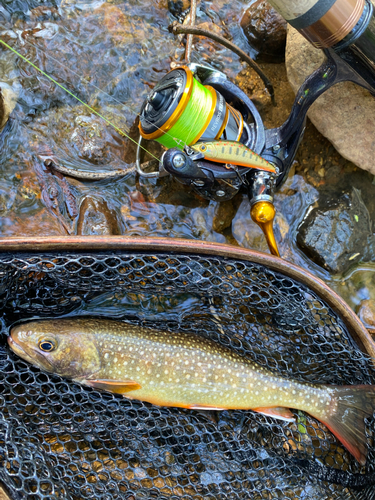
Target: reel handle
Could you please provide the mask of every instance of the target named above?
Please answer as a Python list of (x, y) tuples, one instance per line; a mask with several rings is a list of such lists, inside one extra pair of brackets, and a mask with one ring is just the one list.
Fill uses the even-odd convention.
[(276, 175), (266, 171), (258, 171), (253, 173), (248, 184), (248, 194), (251, 205), (251, 209), (250, 213), (253, 221), (261, 228), (265, 236), (271, 254), (280, 257), (280, 256), (273, 230), (273, 223), (276, 212), (273, 202), (273, 195), (275, 187)]
[(268, 201), (257, 201), (251, 208), (251, 215), (252, 219), (262, 230), (265, 236), (271, 254), (280, 257), (280, 256), (273, 230), (273, 223), (276, 212), (275, 208), (272, 202)]

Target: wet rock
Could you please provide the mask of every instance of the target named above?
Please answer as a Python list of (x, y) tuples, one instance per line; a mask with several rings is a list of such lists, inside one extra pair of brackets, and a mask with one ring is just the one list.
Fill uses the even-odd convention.
[(107, 3), (103, 3), (101, 6), (94, 10), (94, 14), (97, 14), (103, 25), (111, 34), (115, 43), (126, 44), (131, 44), (134, 40), (131, 23), (128, 16), (125, 15), (117, 6)]
[[(88, 102), (100, 88), (107, 92), (100, 95), (101, 107), (105, 101), (113, 104), (113, 98), (123, 103), (123, 115), (132, 120), (150, 89), (149, 84), (154, 85), (160, 78), (160, 70), (167, 71), (170, 57), (174, 52), (173, 35), (166, 34), (166, 28), (169, 22), (166, 15), (166, 7), (161, 0), (150, 2), (143, 0), (135, 2), (122, 1), (100, 2), (70, 0), (59, 3), (57, 18), (52, 11), (49, 18), (47, 9), (33, 15), (15, 16), (15, 21), (11, 23), (3, 39), (38, 67), (47, 73), (59, 77), (59, 81), (84, 102)], [(3, 79), (3, 62), (5, 58), (15, 60), (15, 71), (4, 79), (18, 78), (20, 86), (20, 98), (25, 119), (29, 119), (48, 109), (68, 105), (76, 106), (77, 101), (62, 89), (31, 69), (27, 62), (1, 49), (0, 83)], [(47, 56), (59, 53), (58, 61)], [(71, 43), (66, 43), (71, 35)], [(35, 51), (35, 46), (41, 49)]]
[(300, 224), (297, 237), (297, 242), (300, 247), (312, 260), (332, 273), (336, 274), (345, 272), (353, 263), (371, 258), (374, 241), (371, 229), (371, 220), (367, 209), (358, 190), (354, 188), (350, 194), (344, 194), (337, 199), (331, 200), (321, 198), (312, 207), (304, 221)]
[[(37, 153), (38, 149), (48, 147), (56, 158), (63, 162), (66, 158), (70, 160), (70, 168), (74, 167), (78, 169), (82, 167), (87, 170), (96, 171), (92, 166), (105, 166), (108, 170), (112, 169), (127, 168), (135, 158), (133, 144), (128, 139), (123, 137), (103, 120), (92, 113), (87, 112), (81, 105), (74, 108), (63, 108), (53, 109), (36, 118), (30, 126), (35, 134), (35, 144), (32, 149)], [(117, 109), (107, 107), (103, 109), (99, 108), (100, 112), (106, 115), (121, 130), (125, 128), (126, 121), (116, 114)]]
[(375, 299), (370, 299), (368, 300), (363, 300), (360, 304), (357, 313), (360, 319), (371, 334), (375, 334)]
[(222, 233), (226, 229), (230, 227), (235, 216), (242, 199), (241, 195), (234, 198), (234, 199), (219, 203), (216, 205), (212, 224), (212, 228), (215, 232)]
[(78, 157), (79, 157), (92, 163), (99, 165), (108, 163), (110, 154), (110, 146), (113, 146), (113, 140), (111, 145), (110, 142), (112, 129), (102, 127), (101, 119), (94, 115), (89, 117), (80, 115), (75, 118), (76, 125), (71, 134), (70, 141), (75, 147)]
[(2, 131), (6, 124), (11, 113), (16, 105), (16, 101), (17, 97), (13, 90), (7, 86), (3, 84), (2, 86), (0, 82), (0, 132)]
[(25, 218), (23, 214), (17, 215), (13, 212), (4, 217), (0, 217), (0, 231), (2, 236), (25, 237), (35, 237), (35, 235), (42, 236), (67, 235), (66, 231), (57, 218), (53, 217), (48, 209), (43, 207), (37, 211), (34, 211), (32, 216)]
[(272, 8), (268, 2), (264, 0), (256, 0), (245, 12), (240, 23), (245, 35), (251, 46), (261, 54), (275, 58), (283, 59), (285, 50), (286, 40), (286, 33), (287, 23), (276, 10)]
[[(375, 152), (375, 100), (369, 92), (353, 83), (345, 82), (336, 85), (319, 97), (309, 110), (308, 116), (319, 131), (330, 140), (340, 154), (365, 170), (375, 174), (375, 166), (373, 159)], [(288, 78), (295, 94), (307, 76), (320, 66), (324, 59), (324, 55), (322, 51), (313, 47), (307, 40), (294, 29), (289, 27), (288, 31), (286, 53), (286, 63)]]
[(81, 203), (79, 216), (77, 226), (77, 235), (118, 235), (122, 234), (117, 216), (115, 211), (109, 209), (106, 201), (98, 197), (87, 196)]
[(178, 17), (185, 11), (189, 8), (190, 8), (190, 0), (168, 0), (168, 9), (171, 13), (173, 16)]

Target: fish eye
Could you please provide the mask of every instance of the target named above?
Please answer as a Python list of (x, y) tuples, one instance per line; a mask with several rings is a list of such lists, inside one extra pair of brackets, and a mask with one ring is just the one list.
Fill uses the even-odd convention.
[(55, 349), (55, 346), (53, 342), (49, 340), (43, 340), (39, 342), (39, 348), (43, 351), (49, 352)]
[(207, 147), (206, 145), (201, 145), (200, 148), (201, 151), (206, 151)]

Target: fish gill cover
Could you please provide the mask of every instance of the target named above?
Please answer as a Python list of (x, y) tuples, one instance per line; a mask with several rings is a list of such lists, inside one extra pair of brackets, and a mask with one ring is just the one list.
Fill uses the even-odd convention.
[(14, 499), (128, 499), (203, 499), (208, 500), (241, 499), (368, 500), (374, 493), (374, 419), (367, 421), (366, 431), (369, 450), (367, 464), (363, 467), (346, 451), (325, 426), (303, 412), (293, 411), (297, 422), (283, 422), (249, 411), (208, 412), (159, 407), (96, 391), (40, 371), (15, 356), (6, 345), (7, 329), (17, 321), (43, 317), (97, 315), (173, 331), (192, 332), (226, 346), (283, 376), (291, 376), (302, 381), (342, 385), (375, 383), (375, 372), (370, 361), (354, 344), (344, 323), (322, 299), (303, 284), (259, 264), (220, 257), (116, 252), (61, 253), (0, 255), (0, 297), (3, 316), (3, 335), (0, 347), (0, 476)]

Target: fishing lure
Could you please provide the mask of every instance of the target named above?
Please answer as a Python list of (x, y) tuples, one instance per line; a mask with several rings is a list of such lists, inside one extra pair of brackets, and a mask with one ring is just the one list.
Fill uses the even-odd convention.
[(270, 172), (276, 174), (276, 170), (273, 165), (240, 142), (232, 141), (214, 141), (210, 142), (202, 142), (189, 146), (192, 150), (203, 154), (205, 159), (215, 162), (247, 167)]

